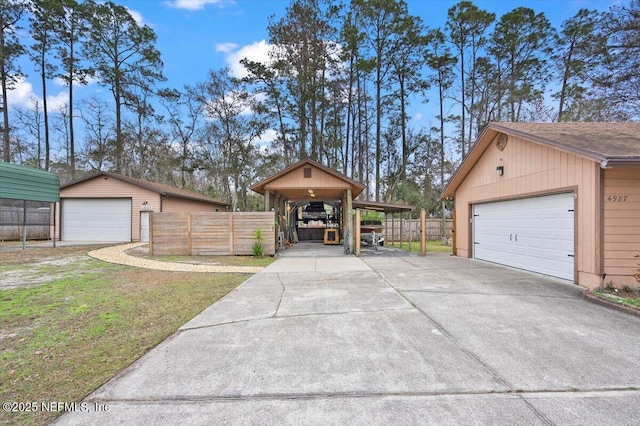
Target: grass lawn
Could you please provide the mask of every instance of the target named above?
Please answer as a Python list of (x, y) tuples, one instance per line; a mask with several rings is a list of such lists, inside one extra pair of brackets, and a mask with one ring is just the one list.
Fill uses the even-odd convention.
[[(426, 249), (427, 253), (432, 252), (437, 252), (452, 253), (452, 246), (447, 246), (442, 244), (440, 240), (433, 241), (426, 241)], [(411, 252), (420, 252), (420, 241), (415, 241), (411, 243)], [(385, 242), (385, 244), (394, 247), (400, 248), (400, 242)], [(405, 251), (409, 251), (409, 246), (408, 242), (403, 242), (402, 247)]]
[[(0, 402), (77, 402), (173, 333), (183, 324), (248, 278), (247, 274), (221, 274), (156, 271), (109, 264), (85, 256), (87, 249), (67, 248), (0, 252), (0, 283), (4, 278), (16, 280), (16, 274), (22, 274), (28, 279), (13, 287), (0, 290)], [(32, 425), (49, 423), (58, 413), (8, 413), (3, 411), (0, 415), (0, 423)], [(65, 270), (64, 260), (73, 258), (73, 265)], [(63, 272), (52, 273), (51, 262)], [(64, 266), (56, 265), (57, 258)]]

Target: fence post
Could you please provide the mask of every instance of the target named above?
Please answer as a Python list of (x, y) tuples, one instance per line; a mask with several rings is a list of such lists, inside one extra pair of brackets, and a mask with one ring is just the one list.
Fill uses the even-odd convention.
[(235, 213), (230, 211), (229, 216), (230, 214), (229, 223), (229, 249), (230, 255), (234, 255), (235, 254), (234, 245), (234, 217)]
[(426, 213), (424, 209), (422, 209), (420, 213), (420, 250), (421, 256), (425, 256), (426, 254), (426, 235), (427, 231), (426, 226)]
[(187, 253), (192, 256), (192, 226), (191, 213), (187, 213)]

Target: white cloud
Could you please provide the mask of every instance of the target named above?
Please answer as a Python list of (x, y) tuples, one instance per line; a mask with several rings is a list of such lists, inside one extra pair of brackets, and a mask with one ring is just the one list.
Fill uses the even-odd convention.
[(194, 11), (197, 10), (202, 10), (208, 5), (218, 5), (222, 6), (226, 3), (233, 3), (233, 1), (227, 0), (174, 0), (164, 2), (169, 6), (174, 8)]
[[(17, 82), (16, 82), (13, 89), (8, 91), (7, 101), (12, 108), (26, 108), (31, 109), (34, 105), (34, 101), (36, 101), (41, 109), (43, 106), (43, 102), (42, 97), (36, 94), (33, 89), (33, 85), (23, 77)], [(68, 91), (61, 91), (56, 94), (47, 96), (47, 107), (49, 111), (54, 112), (61, 106), (67, 103), (68, 99)]]
[(130, 15), (131, 15), (138, 25), (143, 26), (141, 25), (146, 25), (146, 21), (145, 23), (141, 13), (135, 10), (128, 8), (126, 8)]
[(415, 121), (419, 121), (422, 120), (423, 116), (421, 113), (416, 113), (413, 118)]
[(278, 136), (278, 132), (272, 129), (269, 129), (264, 132), (256, 139), (252, 141), (253, 145), (259, 148), (264, 148), (269, 146)]
[(30, 107), (30, 99), (37, 97), (34, 93), (32, 84), (22, 77), (15, 83), (13, 89), (9, 90), (7, 94), (7, 100), (9, 105), (15, 107)]
[[(245, 77), (247, 73), (243, 66), (239, 63), (242, 59), (246, 58), (252, 61), (264, 63), (269, 63), (269, 53), (271, 46), (265, 40), (261, 40), (252, 44), (244, 46), (239, 49), (235, 49), (226, 51), (225, 60), (232, 76), (239, 78)], [(225, 45), (229, 45), (232, 43), (228, 43)]]
[(53, 112), (58, 111), (62, 107), (68, 105), (69, 96), (67, 91), (62, 91), (55, 95), (47, 95), (47, 106), (48, 110)]
[(231, 52), (236, 49), (238, 45), (234, 43), (229, 42), (227, 43), (221, 43), (216, 45), (215, 48), (216, 52), (220, 52), (227, 53)]

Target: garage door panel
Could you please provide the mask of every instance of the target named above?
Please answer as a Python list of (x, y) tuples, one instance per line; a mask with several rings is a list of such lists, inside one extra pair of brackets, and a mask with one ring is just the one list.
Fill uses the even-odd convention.
[(69, 241), (87, 241), (124, 242), (131, 241), (131, 199), (63, 199), (62, 204), (62, 239)]
[(573, 210), (574, 200), (571, 193), (474, 205), (473, 235), (474, 239), (474, 257), (480, 259), (567, 279), (573, 280), (574, 270), (574, 214)]

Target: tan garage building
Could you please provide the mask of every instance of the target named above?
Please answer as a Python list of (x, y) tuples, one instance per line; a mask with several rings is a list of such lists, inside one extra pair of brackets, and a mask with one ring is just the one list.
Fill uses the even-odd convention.
[(490, 123), (481, 134), (476, 144), (452, 178), (442, 195), (442, 199), (454, 199), (454, 255), (475, 258), (532, 271), (568, 280), (586, 287), (596, 287), (606, 273), (605, 281), (620, 285), (637, 285), (632, 272), (638, 268), (640, 248), (640, 123)]
[(95, 242), (104, 241), (113, 242), (148, 241), (149, 219), (150, 212), (207, 212), (226, 211), (231, 205), (195, 192), (180, 189), (165, 185), (108, 172), (96, 172), (81, 179), (62, 185), (60, 191), (61, 200), (58, 213), (61, 241), (90, 241)]

